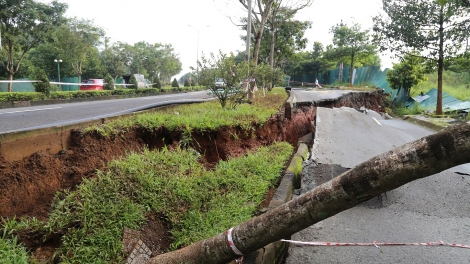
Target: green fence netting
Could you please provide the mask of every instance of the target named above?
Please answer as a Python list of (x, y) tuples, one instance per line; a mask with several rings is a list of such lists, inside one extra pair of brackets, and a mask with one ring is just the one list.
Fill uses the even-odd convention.
[[(12, 91), (15, 92), (34, 92), (35, 90), (33, 84), (30, 82), (13, 82), (12, 85)], [(9, 83), (5, 82), (1, 82), (3, 83), (0, 83), (0, 92), (8, 92), (8, 87)], [(15, 81), (21, 80), (23, 81), (27, 81), (30, 79), (26, 78), (22, 78), (24, 79), (16, 79)]]

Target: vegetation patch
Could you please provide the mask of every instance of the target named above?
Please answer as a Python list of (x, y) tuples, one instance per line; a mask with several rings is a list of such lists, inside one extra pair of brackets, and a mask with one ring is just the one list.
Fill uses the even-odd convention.
[[(122, 159), (111, 162), (106, 170), (98, 172), (97, 177), (85, 181), (74, 191), (65, 190), (58, 193), (53, 202), (49, 221), (34, 224), (32, 228), (45, 233), (63, 233), (61, 247), (58, 252), (62, 263), (116, 263), (122, 261), (125, 257), (122, 244), (122, 228), (138, 229), (143, 225), (148, 214), (161, 214), (172, 226), (171, 233), (174, 239), (170, 249), (175, 249), (214, 235), (242, 222), (255, 215), (268, 190), (277, 183), (285, 165), (292, 153), (293, 147), (287, 143), (282, 142), (261, 148), (244, 156), (219, 163), (214, 170), (206, 170), (198, 160), (200, 154), (191, 149), (182, 149), (154, 151), (145, 150), (142, 154), (132, 154)], [(13, 224), (4, 225), (17, 233), (29, 226), (31, 220), (23, 219)], [(6, 256), (7, 260), (15, 256)]]
[(280, 106), (287, 96), (281, 88), (276, 88), (265, 97), (254, 99), (253, 104), (242, 104), (234, 109), (226, 109), (221, 107), (220, 103), (215, 101), (198, 104), (176, 106), (162, 109), (157, 112), (148, 113), (137, 115), (115, 120), (100, 126), (95, 126), (85, 129), (85, 132), (97, 132), (104, 136), (112, 134), (117, 134), (123, 131), (127, 131), (131, 127), (137, 127), (148, 130), (153, 130), (164, 126), (168, 131), (181, 130), (189, 132), (194, 131), (208, 131), (218, 129), (222, 127), (237, 126), (247, 128), (254, 124), (261, 125), (273, 115), (278, 112)]

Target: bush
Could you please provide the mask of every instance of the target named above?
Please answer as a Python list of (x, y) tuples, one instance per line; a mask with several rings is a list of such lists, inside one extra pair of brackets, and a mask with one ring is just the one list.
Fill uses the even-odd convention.
[(36, 92), (38, 92), (42, 93), (47, 97), (51, 96), (50, 95), (51, 88), (50, 85), (49, 80), (44, 70), (40, 69), (39, 69), (36, 74), (36, 79), (42, 81), (40, 82), (33, 83)]
[(171, 87), (175, 88), (179, 88), (179, 84), (176, 79), (175, 77), (172, 82), (172, 83)]
[(104, 84), (105, 83), (103, 88), (106, 90), (114, 90), (114, 80), (109, 73), (105, 76), (104, 80)]
[(35, 101), (47, 99), (44, 93), (38, 92), (13, 92), (11, 93), (0, 93), (0, 102), (5, 102), (26, 101)]
[(129, 81), (129, 84), (132, 84), (131, 88), (134, 89), (138, 89), (138, 84), (136, 79), (134, 75), (132, 75)]
[(188, 78), (186, 78), (184, 82), (184, 87), (190, 87), (191, 85)]
[(160, 80), (159, 79), (157, 75), (154, 80), (153, 87), (154, 88), (162, 89), (160, 88), (162, 88)]

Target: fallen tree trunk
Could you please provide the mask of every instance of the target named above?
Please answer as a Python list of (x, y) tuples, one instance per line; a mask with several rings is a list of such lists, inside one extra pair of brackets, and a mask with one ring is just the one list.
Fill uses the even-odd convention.
[[(270, 243), (289, 237), (293, 234), (340, 212), (353, 207), (384, 192), (392, 190), (409, 182), (435, 174), (452, 167), (470, 162), (470, 122), (462, 125), (453, 127), (404, 145), (360, 164), (332, 180), (321, 185), (309, 192), (262, 215), (251, 219), (233, 228), (231, 235), (234, 246), (244, 254), (250, 253)], [(225, 263), (239, 257), (228, 243), (228, 231), (218, 235), (195, 243), (187, 247), (151, 258), (151, 263)]]

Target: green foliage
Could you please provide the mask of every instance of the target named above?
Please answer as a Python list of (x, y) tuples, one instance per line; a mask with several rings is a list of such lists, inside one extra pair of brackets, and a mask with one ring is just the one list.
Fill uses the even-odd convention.
[(175, 77), (172, 82), (171, 87), (175, 88), (179, 88), (179, 84), (177, 80), (176, 79)]
[[(255, 72), (254, 70), (256, 66), (253, 61), (248, 64), (245, 61), (237, 65), (235, 63), (235, 58), (233, 54), (227, 55), (219, 51), (217, 58), (212, 52), (210, 58), (206, 58), (204, 54), (201, 57), (201, 61), (198, 62), (200, 70), (198, 80), (200, 85), (210, 90), (210, 94), (217, 98), (222, 108), (226, 108), (228, 106), (233, 109), (239, 104), (246, 95), (244, 90), (240, 89), (240, 83), (245, 80), (251, 79)], [(223, 86), (216, 86), (216, 80), (223, 80)], [(253, 90), (254, 83), (251, 82), (250, 92)]]
[[(457, 73), (450, 71), (443, 71), (443, 91), (456, 98), (463, 101), (470, 101), (470, 85), (469, 87), (470, 79), (470, 74), (465, 72), (466, 73)], [(412, 97), (419, 95), (421, 92), (424, 93), (428, 92), (432, 88), (437, 88), (437, 83), (438, 77), (436, 72), (431, 74), (426, 74), (427, 81), (425, 81), (417, 85), (411, 92)]]
[(277, 112), (279, 107), (286, 100), (286, 95), (283, 89), (276, 88), (266, 95), (266, 97), (254, 100), (252, 104), (243, 104), (232, 110), (222, 108), (218, 102), (214, 101), (198, 104), (171, 107), (163, 109), (155, 113), (148, 113), (124, 118), (102, 125), (99, 130), (95, 128), (87, 129), (90, 131), (104, 132), (104, 135), (113, 134), (117, 134), (121, 131), (125, 131), (130, 127), (136, 126), (146, 130), (153, 130), (163, 126), (170, 130), (183, 129), (189, 127), (198, 131), (214, 130), (226, 126), (233, 126), (250, 127), (253, 122), (258, 123), (262, 123), (272, 115)]
[(412, 107), (406, 108), (406, 107), (402, 105), (396, 106), (393, 108), (393, 112), (399, 116), (410, 115), (418, 115), (424, 113), (424, 109), (420, 108), (419, 104), (417, 103), (415, 103)]
[[(100, 77), (101, 74), (97, 74), (97, 69), (101, 72), (102, 69), (97, 48), (96, 48), (100, 43), (100, 39), (105, 33), (100, 27), (96, 26), (92, 20), (73, 18), (68, 20), (67, 24), (57, 29), (55, 33), (56, 41), (54, 47), (57, 50), (55, 54), (64, 60), (63, 65), (79, 77), (79, 83), (81, 80), (81, 76), (95, 78)], [(94, 68), (92, 73), (84, 74), (87, 68)]]
[[(311, 27), (312, 23), (311, 21), (303, 21), (295, 20), (295, 15), (298, 10), (294, 11), (295, 7), (291, 6), (282, 7), (278, 5), (275, 5), (271, 8), (272, 12), (266, 27), (265, 27), (261, 41), (259, 54), (258, 63), (265, 62), (270, 62), (270, 56), (273, 51), (273, 64), (267, 63), (270, 65), (274, 65), (274, 67), (279, 67), (282, 61), (292, 59), (296, 51), (305, 50), (308, 41), (304, 33)], [(274, 45), (272, 48), (271, 45), (274, 41)], [(273, 36), (273, 31), (276, 34)], [(253, 38), (253, 43), (255, 43)], [(242, 60), (244, 60), (244, 55)]]
[(103, 87), (106, 90), (114, 90), (114, 80), (109, 73), (105, 76), (104, 80), (104, 84), (105, 83)]
[(288, 143), (277, 143), (271, 146), (263, 147), (243, 157), (221, 162), (217, 166), (214, 171), (208, 171), (198, 162), (199, 154), (191, 149), (184, 149), (153, 151), (146, 150), (141, 154), (131, 154), (125, 158), (111, 162), (108, 167), (108, 172), (98, 172), (96, 178), (83, 181), (74, 192), (65, 191), (59, 192), (54, 199), (49, 220), (45, 227), (51, 230), (64, 229), (63, 244), (60, 249), (61, 261), (65, 263), (81, 263), (100, 262), (117, 263), (123, 261), (122, 240), (122, 229), (126, 227), (136, 229), (144, 223), (146, 213), (163, 213), (171, 222), (174, 239), (173, 248), (177, 248), (214, 235), (252, 217), (256, 212), (257, 207), (265, 197), (266, 192), (277, 182), (283, 170), (285, 162), (289, 159), (293, 149)]
[(47, 99), (44, 93), (34, 92), (16, 92), (8, 93), (0, 92), (0, 102), (5, 102), (26, 101), (34, 101)]
[(369, 30), (361, 31), (361, 26), (356, 23), (349, 27), (346, 25), (342, 24), (333, 27), (329, 30), (333, 35), (333, 44), (334, 50), (331, 50), (330, 58), (336, 59), (337, 62), (342, 62), (347, 63), (350, 67), (350, 86), (353, 86), (352, 78), (353, 80), (353, 69), (356, 67), (362, 67), (366, 62), (370, 63), (376, 53), (376, 46), (370, 41)]
[[(219, 233), (250, 218), (257, 213), (258, 206), (265, 198), (267, 191), (277, 183), (286, 162), (292, 154), (293, 147), (283, 142), (263, 147), (244, 156), (219, 163), (214, 170), (207, 171), (203, 164), (199, 163), (200, 154), (190, 148), (193, 143), (192, 130), (207, 131), (217, 127), (238, 124), (249, 132), (253, 123), (261, 124), (269, 118), (285, 100), (286, 95), (283, 89), (276, 88), (264, 100), (254, 101), (252, 105), (244, 105), (235, 111), (225, 111), (215, 102), (166, 108), (156, 113), (149, 113), (116, 120), (114, 127), (125, 122), (127, 126), (135, 126), (134, 120), (143, 127), (150, 128), (160, 126), (162, 122), (171, 131), (182, 129), (185, 135), (182, 143), (187, 149), (178, 148), (170, 151), (166, 148), (153, 151), (145, 150), (140, 154), (132, 153), (128, 156), (110, 163), (105, 171), (98, 171), (96, 177), (84, 180), (74, 191), (65, 190), (57, 193), (53, 200), (48, 221), (42, 222), (35, 219), (27, 219), (3, 221), (3, 225), (10, 234), (16, 230), (34, 229), (41, 233), (62, 232), (62, 244), (56, 253), (60, 258), (62, 263), (122, 263), (125, 257), (122, 246), (122, 231), (124, 227), (138, 229), (143, 225), (148, 214), (162, 214), (171, 222), (173, 239), (172, 249), (178, 248)], [(0, 239), (0, 259), (8, 259), (9, 255), (3, 257), (2, 253), (12, 254), (13, 250), (10, 241), (3, 245), (4, 240)], [(104, 125), (93, 129), (109, 133), (111, 126)], [(202, 115), (210, 112), (216, 112), (209, 116)]]
[(306, 73), (314, 74), (316, 76), (321, 73), (325, 73), (333, 69), (336, 65), (335, 61), (331, 60), (323, 49), (323, 45), (319, 42), (315, 42), (313, 48), (312, 52), (309, 52), (305, 60), (300, 63), (300, 68)]
[(161, 89), (162, 87), (160, 80), (158, 76), (155, 76), (153, 83), (153, 88)]
[(33, 83), (36, 92), (39, 92), (44, 94), (46, 98), (50, 96), (51, 87), (50, 86), (49, 80), (44, 70), (41, 69), (37, 71), (36, 75), (36, 79), (42, 82), (39, 82)]
[(2, 236), (0, 236), (0, 257), (1, 263), (8, 264), (25, 263), (29, 263), (29, 257), (26, 248), (18, 242), (18, 240), (16, 236), (11, 237), (11, 230), (9, 230), (5, 226), (4, 230), (0, 230)]
[[(0, 49), (0, 64), (4, 67), (12, 78), (19, 68), (22, 60), (29, 51), (50, 38), (52, 31), (65, 22), (65, 17), (62, 15), (66, 12), (67, 5), (59, 2), (54, 2), (54, 4), (45, 4), (38, 1), (30, 0), (22, 1), (0, 1), (1, 38), (2, 49)], [(12, 92), (11, 84), (9, 85), (8, 92)]]
[(421, 82), (426, 80), (425, 73), (425, 69), (421, 64), (423, 60), (419, 57), (414, 55), (407, 55), (397, 64), (393, 63), (393, 69), (386, 72), (387, 77), (387, 81), (392, 89), (397, 89), (402, 88), (406, 90), (409, 96), (411, 87), (418, 85)]
[[(427, 68), (442, 72), (444, 68), (446, 59), (451, 58), (463, 53), (464, 47), (468, 38), (468, 23), (463, 21), (469, 21), (470, 17), (470, 13), (467, 8), (453, 1), (444, 0), (435, 1), (391, 0), (384, 3), (384, 14), (373, 18), (374, 24), (373, 28), (375, 33), (374, 38), (381, 51), (388, 50), (400, 57), (413, 51), (416, 52), (427, 61)], [(436, 114), (442, 114), (442, 102), (441, 100), (436, 103)], [(440, 80), (437, 87), (439, 98), (442, 96), (442, 83)]]
[(119, 42), (115, 43), (111, 46), (109, 46), (109, 38), (105, 38), (105, 49), (100, 55), (101, 61), (105, 68), (106, 73), (107, 72), (115, 79), (122, 76), (127, 72), (127, 68), (126, 64), (128, 59), (128, 54), (126, 54), (126, 47), (129, 45), (124, 43)]
[(129, 83), (132, 86), (129, 86), (133, 89), (138, 90), (138, 83), (134, 74), (132, 74), (130, 78)]
[(185, 79), (184, 83), (184, 87), (191, 87), (191, 85), (189, 79)]

